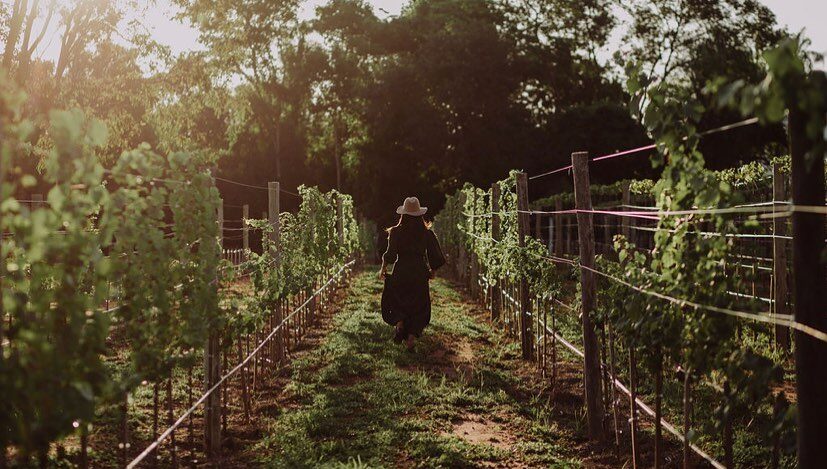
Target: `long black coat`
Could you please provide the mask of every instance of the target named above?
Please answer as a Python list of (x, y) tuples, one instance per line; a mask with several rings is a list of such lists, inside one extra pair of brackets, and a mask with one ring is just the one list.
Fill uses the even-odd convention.
[(407, 233), (397, 228), (391, 231), (388, 241), (388, 247), (382, 258), (387, 263), (396, 263), (391, 274), (386, 276), (382, 300), (382, 315), (385, 322), (394, 326), (402, 320), (404, 326), (402, 337), (412, 334), (418, 337), (430, 321), (431, 307), (429, 288), (430, 271), (435, 270), (444, 265), (446, 261), (435, 234), (430, 230), (424, 230), (420, 233)]

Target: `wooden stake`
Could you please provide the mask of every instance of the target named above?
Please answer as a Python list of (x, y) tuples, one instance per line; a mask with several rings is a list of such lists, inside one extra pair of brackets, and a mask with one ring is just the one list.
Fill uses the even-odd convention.
[(341, 194), (337, 194), (336, 199), (336, 209), (337, 215), (336, 224), (338, 237), (340, 246), (344, 246), (344, 221), (343, 206), (343, 202)]
[[(521, 278), (519, 283), (520, 327), (520, 332), (522, 353), (522, 357), (527, 360), (531, 359), (533, 354), (533, 339), (531, 331), (531, 314), (530, 293), (527, 278)], [(527, 187), (527, 176), (525, 172), (516, 173), (516, 180), (518, 220), (518, 244), (520, 248), (524, 248), (526, 243), (526, 238), (530, 236), (529, 224), (530, 220)]]
[[(229, 382), (227, 380), (221, 387), (222, 396), (221, 403), (221, 429), (222, 433), (226, 433), (227, 429), (228, 406), (229, 392)], [(221, 351), (220, 351), (222, 359), (222, 365), (225, 370), (229, 369), (228, 364), (228, 353), (230, 349), (227, 345), (228, 338), (226, 336), (222, 342), (223, 347)]]
[(555, 310), (553, 304), (550, 311), (551, 313), (551, 323), (552, 345), (552, 368), (551, 377), (552, 395), (554, 395), (556, 388), (557, 364), (557, 347), (556, 324), (556, 316), (554, 313)]
[[(827, 458), (827, 445), (824, 440), (827, 432), (827, 344), (796, 329), (795, 334), (795, 353), (798, 417), (797, 433), (798, 443), (798, 463), (801, 468), (823, 467)], [(797, 322), (822, 331), (827, 331), (827, 295), (824, 290), (825, 280), (825, 218), (823, 214), (797, 212), (792, 213), (793, 251), (793, 269), (794, 317)], [(792, 165), (792, 200), (794, 205), (824, 206), (825, 196), (824, 153), (812, 154), (817, 145), (808, 138), (806, 130), (806, 118), (798, 109), (789, 109), (790, 150)]]
[[(500, 202), (500, 185), (494, 182), (491, 186), (491, 203), (492, 219), (491, 224), (492, 234), (492, 238), (497, 241), (501, 240), (501, 220), (499, 212), (501, 211)], [(495, 284), (491, 289), (491, 317), (492, 321), (496, 321), (500, 320), (502, 307), (502, 300), (501, 283), (500, 279), (492, 279)]]
[(120, 446), (121, 466), (125, 467), (127, 463), (128, 443), (128, 394), (124, 394), (120, 405), (121, 409), (121, 444)]
[(543, 303), (542, 311), (543, 313), (543, 322), (542, 335), (543, 339), (542, 346), (543, 353), (542, 354), (542, 377), (544, 380), (547, 376), (548, 342), (548, 311), (550, 307), (550, 302), (546, 299)]
[[(277, 269), (280, 265), (280, 223), (279, 219), (280, 211), (280, 182), (268, 182), (268, 220), (272, 227), (270, 235), (271, 247), (271, 254), (274, 258)], [(284, 342), (285, 328), (283, 327), (275, 334), (271, 349), (274, 353), (275, 359), (278, 363), (283, 363), (284, 355)], [(275, 315), (274, 319), (276, 324), (280, 324), (283, 318), (282, 309), (278, 307), (274, 309)]]
[[(241, 370), (242, 398), (244, 418), (244, 423), (249, 425), (250, 417), (250, 401), (248, 387), (248, 368), (245, 364)], [(245, 357), (242, 346), (241, 336), (240, 335), (237, 344), (237, 352), (239, 359), (240, 363)]]
[(249, 237), (249, 227), (246, 222), (249, 218), (249, 204), (244, 204), (242, 208), (242, 217), (244, 221), (243, 228), (243, 246), (245, 261), (250, 250)]
[[(623, 186), (622, 191), (622, 199), (623, 211), (627, 211), (631, 201), (630, 185), (627, 181)], [(622, 217), (621, 222), (621, 234), (625, 237), (627, 241), (631, 241), (630, 234), (631, 230), (630, 225), (631, 219), (628, 217)]]
[[(190, 448), (190, 463), (192, 463), (195, 459), (194, 425), (194, 417), (192, 412), (188, 419), (188, 444)], [(193, 404), (193, 368), (191, 365), (188, 370), (188, 408), (191, 408)]]
[(269, 236), (271, 244), (271, 255), (275, 258), (277, 265), (279, 262), (280, 228), (280, 222), (279, 218), (280, 210), (280, 182), (268, 182), (268, 220), (271, 227), (270, 235)]
[(601, 383), (602, 381), (603, 404), (604, 409), (603, 412), (604, 419), (603, 423), (604, 433), (608, 427), (608, 420), (610, 417), (610, 402), (611, 388), (613, 388), (613, 384), (610, 380), (610, 375), (608, 363), (608, 351), (606, 347), (608, 341), (606, 335), (606, 325), (604, 323), (600, 325), (600, 334), (601, 334), (599, 343), (600, 347), (600, 359), (602, 374)]
[(662, 406), (663, 384), (663, 359), (661, 355), (660, 345), (656, 350), (658, 361), (656, 365), (655, 376), (655, 433), (654, 456), (654, 461), (653, 468), (659, 469), (663, 460), (662, 449)]
[[(152, 441), (156, 440), (158, 436), (159, 414), (159, 383), (156, 381), (153, 386), (153, 406), (152, 429)], [(157, 467), (158, 457), (158, 451), (157, 448), (152, 453), (150, 464), (153, 467)]]
[(639, 464), (638, 422), (638, 417), (636, 401), (637, 397), (637, 366), (634, 344), (630, 344), (629, 348), (630, 398), (630, 425), (631, 437), (632, 459), (632, 468), (636, 469)]
[(692, 421), (691, 392), (691, 369), (687, 368), (685, 372), (683, 390), (683, 411), (684, 431), (683, 454), (683, 469), (689, 469), (692, 467), (691, 462), (690, 437), (689, 433), (691, 428)]
[(581, 322), (583, 331), (584, 361), (584, 382), (588, 435), (591, 440), (602, 440), (604, 436), (601, 411), (601, 377), (597, 334), (591, 316), (595, 306), (596, 296), (596, 280), (589, 268), (594, 268), (594, 237), (591, 210), (592, 210), (587, 152), (572, 153), (572, 160), (575, 191), (575, 202), (577, 213), (579, 246), (581, 269)]
[[(787, 219), (783, 217), (773, 217), (772, 221), (773, 231), (773, 271), (772, 283), (773, 289), (773, 313), (777, 315), (789, 315), (789, 291), (787, 273), (787, 240), (781, 237), (787, 235)], [(773, 200), (776, 204), (787, 201), (786, 180), (778, 163), (773, 163)], [(775, 325), (776, 347), (786, 351), (790, 351), (789, 329), (781, 325)]]
[[(214, 460), (220, 456), (221, 436), (220, 418), (221, 414), (221, 398), (220, 389), (208, 396), (205, 402), (204, 435), (205, 450), (209, 459)], [(209, 330), (204, 352), (204, 388), (205, 392), (217, 384), (220, 379), (221, 371), (219, 339), (219, 334), (214, 325), (209, 325)], [(218, 204), (217, 215), (219, 247), (223, 246), (224, 205), (221, 199)], [(218, 273), (214, 271), (209, 274), (216, 278)]]
[[(221, 397), (220, 388), (217, 391), (210, 394), (205, 401), (205, 450), (209, 459), (214, 460), (220, 457), (221, 437)], [(205, 392), (212, 388), (220, 380), (221, 366), (219, 351), (219, 339), (217, 331), (213, 330), (210, 332), (205, 351), (205, 369), (204, 390)]]
[(540, 318), (540, 313), (543, 309), (539, 297), (534, 297), (533, 301), (534, 309), (533, 307), (535, 322), (535, 333), (534, 337), (535, 347), (535, 358), (537, 363), (538, 371), (542, 374), (542, 343), (540, 340), (542, 330)]
[(223, 257), (224, 241), (224, 205), (223, 200), (219, 200), (217, 211), (218, 231), (219, 243), (219, 247), (221, 252), (221, 256)]
[[(175, 419), (174, 416), (174, 408), (172, 382), (172, 372), (171, 372), (166, 384), (167, 418), (167, 424), (170, 428), (173, 424)], [(172, 467), (176, 468), (178, 467), (177, 446), (175, 430), (174, 429), (170, 435), (171, 459)]]
[(616, 449), (620, 447), (619, 422), (619, 418), (617, 408), (617, 399), (615, 382), (617, 378), (615, 368), (615, 344), (613, 330), (611, 326), (611, 322), (607, 322), (609, 341), (609, 369), (611, 382), (610, 383), (611, 406), (612, 410), (613, 425)]

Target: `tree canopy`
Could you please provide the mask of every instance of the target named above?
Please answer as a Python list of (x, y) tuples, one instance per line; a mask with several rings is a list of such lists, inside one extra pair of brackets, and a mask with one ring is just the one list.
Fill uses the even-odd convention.
[[(484, 187), (516, 167), (534, 173), (567, 165), (572, 151), (585, 150), (597, 154), (650, 143), (643, 126), (628, 112), (629, 95), (625, 87), (626, 69), (644, 73), (650, 81), (706, 100), (705, 89), (720, 77), (755, 82), (766, 71), (760, 52), (788, 34), (777, 26), (773, 13), (755, 0), (585, 0), (414, 0), (397, 16), (379, 17), (367, 0), (330, 0), (308, 13), (302, 0), (172, 0), (182, 19), (197, 28), (201, 49), (175, 56), (150, 37), (135, 12), (157, 4), (123, 0), (15, 0), (0, 6), (3, 76), (28, 92), (26, 112), (44, 122), (51, 106), (76, 107), (108, 123), (110, 139), (101, 155), (112, 155), (144, 142), (167, 151), (202, 152), (215, 166), (215, 175), (258, 186), (275, 179), (290, 190), (305, 182), (350, 192), (367, 215), (388, 223), (391, 205), (413, 193), (435, 208), (465, 180)], [(711, 137), (707, 157), (712, 168), (723, 168), (765, 157), (785, 139), (780, 127), (772, 132), (744, 129), (724, 137)], [(592, 177), (603, 184), (622, 178), (650, 176), (652, 170), (644, 157), (606, 165)], [(219, 183), (226, 201), (252, 204), (253, 215), (264, 209), (267, 198), (249, 188)], [(565, 178), (549, 177), (532, 183), (532, 198), (567, 190)], [(701, 127), (712, 127), (738, 120), (738, 114), (708, 105)], [(52, 61), (36, 58), (48, 32), (60, 43), (60, 55)], [(32, 134), (32, 166), (36, 166), (50, 139), (44, 131)]]

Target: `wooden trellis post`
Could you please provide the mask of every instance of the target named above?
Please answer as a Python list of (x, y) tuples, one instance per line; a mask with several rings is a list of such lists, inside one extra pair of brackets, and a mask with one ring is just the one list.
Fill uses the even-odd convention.
[[(628, 211), (628, 207), (631, 201), (630, 186), (630, 182), (625, 182), (622, 189), (621, 202), (623, 206), (621, 211)], [(631, 221), (629, 217), (622, 217), (621, 224), (621, 234), (625, 237), (627, 241), (631, 241), (630, 235), (631, 229)]]
[(218, 231), (219, 245), (221, 249), (223, 256), (224, 240), (224, 204), (223, 200), (219, 200), (217, 211)]
[[(772, 221), (773, 227), (773, 274), (772, 283), (773, 293), (772, 297), (774, 301), (772, 305), (773, 314), (784, 315), (789, 314), (788, 297), (789, 289), (787, 275), (787, 240), (780, 237), (787, 235), (787, 217), (774, 217)], [(787, 201), (786, 181), (779, 164), (773, 163), (773, 200), (776, 204)], [(789, 329), (781, 325), (775, 325), (776, 346), (786, 351), (790, 351), (789, 334)]]
[(336, 222), (337, 233), (340, 246), (344, 244), (344, 216), (343, 212), (344, 208), (341, 194), (336, 194), (336, 211), (337, 215)]
[(243, 230), (243, 247), (245, 258), (246, 259), (248, 253), (250, 248), (249, 241), (249, 228), (246, 222), (249, 218), (249, 204), (244, 204), (242, 208)]
[(579, 255), (581, 266), (581, 293), (582, 317), (581, 321), (583, 333), (585, 393), (588, 435), (591, 440), (602, 440), (604, 435), (601, 411), (602, 394), (599, 346), (596, 331), (591, 317), (596, 301), (596, 281), (595, 274), (589, 270), (594, 268), (595, 251), (592, 218), (592, 210), (587, 152), (577, 152), (572, 154), (573, 173), (575, 193), (575, 204), (577, 211), (579, 250)]
[[(501, 240), (501, 236), (500, 199), (500, 187), (498, 183), (491, 184), (491, 194), (492, 220), (491, 224), (492, 234), (492, 238), (496, 241)], [(501, 283), (500, 279), (490, 279), (497, 284), (491, 287), (491, 315), (492, 321), (500, 320), (502, 295), (501, 290)]]
[[(527, 360), (532, 358), (533, 354), (533, 339), (531, 331), (531, 309), (530, 292), (527, 280), (522, 275), (519, 282), (520, 328), (520, 333), (522, 353), (522, 357)], [(525, 238), (530, 236), (530, 220), (527, 189), (527, 176), (525, 172), (521, 172), (516, 174), (518, 222), (518, 243), (520, 248), (524, 248), (526, 243)]]
[[(798, 415), (797, 428), (799, 467), (804, 468), (822, 467), (827, 458), (827, 445), (824, 440), (827, 433), (827, 357), (827, 343), (800, 331), (795, 330), (795, 356)], [(797, 322), (821, 331), (827, 331), (827, 296), (824, 292), (825, 266), (823, 259), (825, 247), (825, 223), (824, 214), (811, 213), (795, 210), (792, 215), (793, 274), (794, 316)], [(789, 112), (789, 129), (792, 170), (792, 203), (797, 206), (824, 206), (825, 195), (824, 158), (823, 148), (819, 153), (814, 153), (818, 147), (806, 134), (807, 116), (794, 107)]]
[(629, 345), (629, 368), (630, 412), (630, 429), (632, 456), (632, 468), (637, 469), (639, 462), (638, 418), (637, 406), (636, 402), (637, 396), (637, 364), (635, 352), (635, 344)]
[[(280, 223), (279, 219), (280, 209), (280, 182), (268, 182), (268, 221), (272, 228), (270, 233), (271, 249), (271, 253), (274, 258), (276, 267), (280, 264)], [(275, 358), (278, 363), (282, 363), (284, 356), (284, 328), (281, 328), (272, 341), (271, 356)], [(282, 323), (283, 317), (282, 308), (276, 307), (274, 311), (274, 317), (275, 327)]]
[[(205, 451), (209, 459), (214, 460), (220, 457), (221, 447), (221, 390), (217, 389), (208, 396), (205, 403), (205, 416), (204, 420), (205, 430)], [(204, 355), (204, 388), (205, 392), (213, 388), (220, 381), (221, 367), (218, 331), (211, 324)], [(223, 200), (218, 203), (217, 214), (219, 253), (223, 252), (223, 231), (224, 219)], [(217, 275), (217, 271), (212, 271), (211, 276)]]

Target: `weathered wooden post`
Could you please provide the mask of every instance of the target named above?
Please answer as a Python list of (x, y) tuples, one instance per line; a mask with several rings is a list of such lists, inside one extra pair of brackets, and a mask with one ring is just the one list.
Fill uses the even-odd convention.
[(338, 239), (341, 247), (344, 245), (344, 225), (343, 204), (342, 195), (337, 193), (336, 198), (336, 211), (337, 215), (336, 224)]
[(637, 469), (639, 462), (638, 420), (637, 403), (636, 405), (637, 393), (637, 364), (635, 352), (635, 344), (629, 346), (629, 370), (630, 409), (630, 427), (631, 437), (632, 459), (632, 469)]
[[(773, 227), (773, 276), (772, 280), (773, 298), (772, 310), (774, 314), (779, 315), (789, 314), (787, 267), (787, 241), (781, 237), (787, 235), (787, 217), (773, 217), (772, 221)], [(779, 164), (773, 163), (773, 193), (774, 209), (780, 204), (787, 201), (786, 181)], [(790, 351), (789, 334), (789, 329), (781, 325), (775, 325), (776, 346), (786, 351)]]
[[(821, 468), (827, 459), (827, 445), (825, 441), (827, 429), (827, 344), (796, 329), (795, 334), (795, 353), (798, 415), (797, 429), (799, 468)], [(796, 322), (823, 331), (827, 331), (827, 296), (824, 292), (825, 267), (823, 257), (825, 246), (825, 227), (824, 214), (809, 213), (795, 209), (792, 215), (793, 251), (793, 279), (794, 315)], [(789, 109), (789, 129), (792, 170), (792, 201), (795, 206), (824, 206), (825, 195), (824, 152), (814, 153), (819, 146), (807, 136), (807, 116), (797, 109)]]
[[(209, 459), (214, 460), (220, 457), (221, 449), (221, 390), (217, 389), (208, 396), (205, 403), (205, 416), (204, 420), (205, 430), (205, 451)], [(219, 339), (218, 331), (211, 324), (204, 355), (204, 384), (205, 392), (213, 388), (220, 379), (221, 369)], [(219, 256), (223, 258), (223, 231), (224, 219), (223, 200), (219, 200), (217, 209), (218, 241)], [(214, 270), (211, 275), (216, 276), (218, 272)]]
[(243, 230), (243, 245), (244, 255), (245, 261), (248, 255), (250, 249), (249, 242), (249, 228), (247, 222), (249, 218), (249, 204), (244, 204), (242, 208)]
[(588, 436), (592, 440), (603, 440), (603, 432), (601, 408), (602, 397), (598, 339), (591, 315), (594, 309), (596, 297), (596, 275), (589, 269), (593, 269), (595, 256), (588, 162), (588, 152), (577, 152), (572, 154), (573, 176), (574, 180), (576, 216), (578, 223), (579, 255), (581, 267), (581, 297), (582, 317), (581, 322), (583, 331), (585, 394)]
[[(520, 333), (522, 353), (522, 357), (527, 360), (532, 358), (533, 354), (533, 339), (531, 331), (531, 309), (530, 292), (527, 279), (522, 275), (519, 282), (520, 326)], [(520, 248), (524, 248), (526, 243), (526, 237), (530, 237), (530, 229), (529, 227), (530, 219), (527, 188), (527, 176), (525, 172), (516, 173), (517, 202), (518, 218), (518, 244)]]
[[(628, 207), (630, 204), (631, 199), (630, 188), (630, 184), (628, 181), (623, 184), (621, 197), (623, 208), (622, 206), (622, 211), (629, 211)], [(631, 231), (631, 222), (630, 218), (623, 216), (621, 222), (621, 233), (627, 241), (631, 241), (630, 235)]]
[[(270, 235), (271, 251), (276, 268), (280, 268), (280, 222), (279, 218), (280, 210), (280, 182), (268, 182), (268, 221), (271, 227)], [(272, 350), (271, 357), (275, 357), (276, 361), (280, 364), (283, 362), (284, 354), (284, 327), (281, 327), (275, 335), (271, 349)], [(281, 307), (276, 307), (274, 313), (274, 327), (279, 327), (283, 320), (283, 312)]]
[[(491, 225), (492, 231), (492, 238), (497, 242), (501, 240), (500, 195), (500, 185), (496, 182), (491, 185), (491, 201), (492, 221)], [(492, 321), (498, 321), (500, 317), (502, 306), (501, 279), (491, 279), (494, 284), (491, 288), (491, 317)]]
[(268, 182), (268, 212), (267, 216), (271, 229), (269, 237), (271, 245), (271, 253), (276, 260), (276, 263), (280, 262), (280, 254), (279, 250), (280, 238), (280, 222), (279, 218), (280, 208), (280, 182)]
[(223, 258), (224, 242), (224, 204), (223, 200), (219, 200), (217, 211), (218, 231), (219, 244), (221, 252)]

